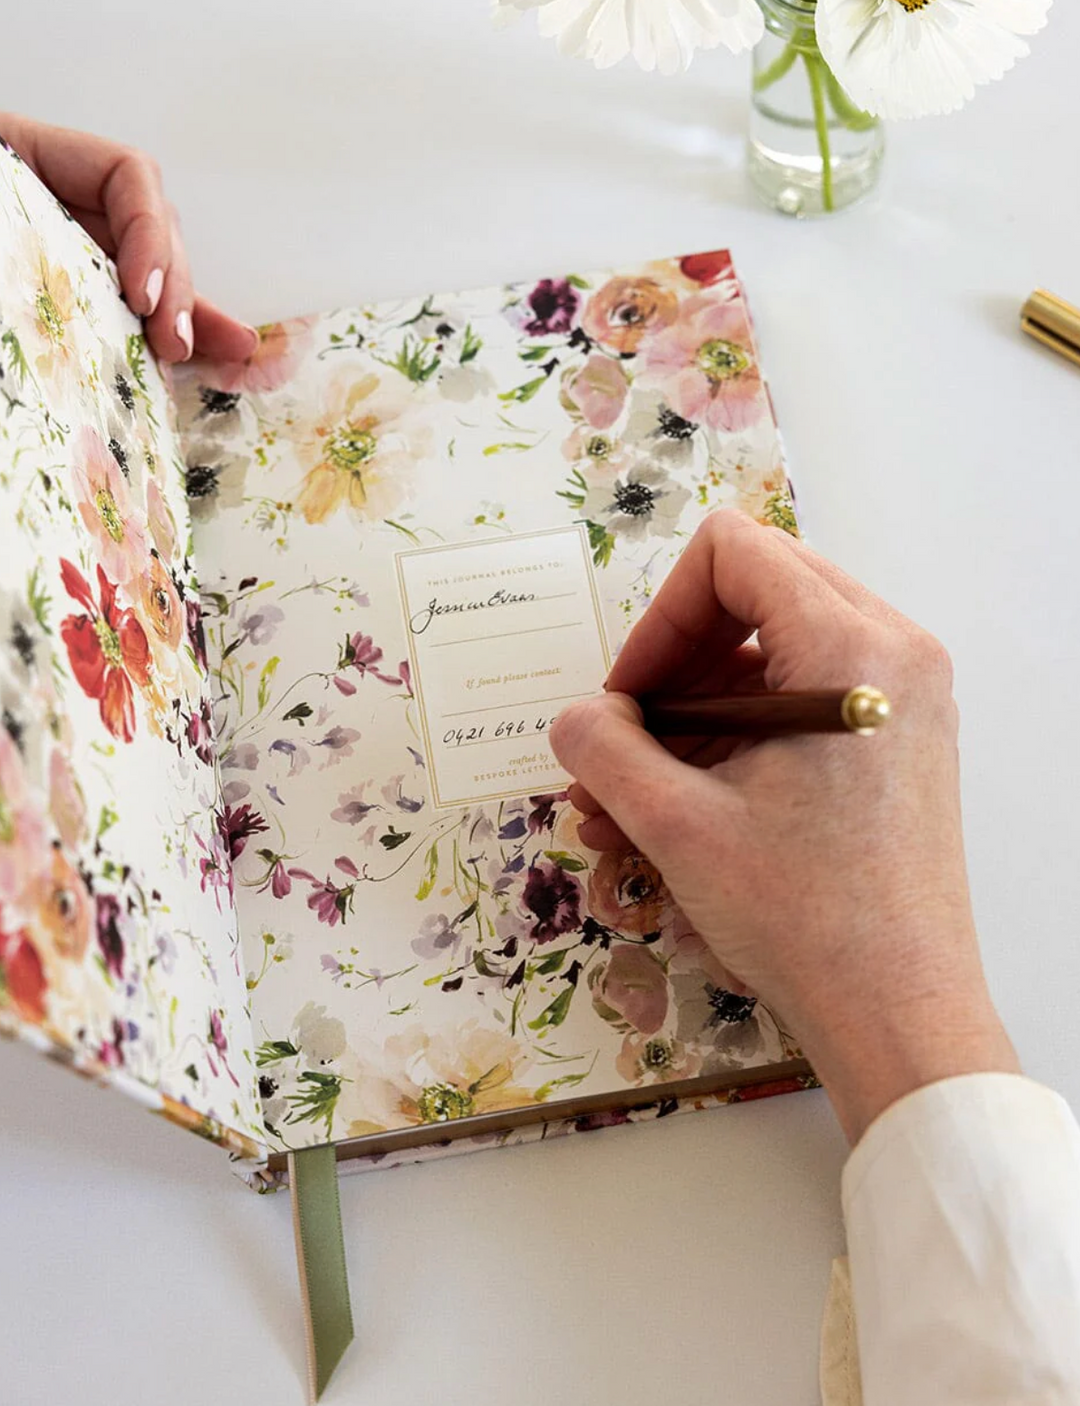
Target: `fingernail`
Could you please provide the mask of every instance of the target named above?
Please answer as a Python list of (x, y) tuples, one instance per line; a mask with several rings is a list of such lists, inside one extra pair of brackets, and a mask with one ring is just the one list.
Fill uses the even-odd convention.
[(186, 350), (186, 357), (191, 357), (193, 350), (193, 327), (191, 313), (183, 309), (177, 316), (175, 326), (176, 334), (183, 343)]
[(148, 276), (145, 290), (149, 305), (147, 316), (152, 315), (156, 309), (163, 289), (164, 277), (163, 271), (159, 268), (154, 268)]

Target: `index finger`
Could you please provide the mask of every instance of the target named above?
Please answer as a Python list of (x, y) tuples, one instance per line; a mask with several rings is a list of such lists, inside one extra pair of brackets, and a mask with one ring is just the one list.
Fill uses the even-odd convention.
[(639, 696), (660, 690), (690, 659), (697, 649), (707, 647), (712, 658), (735, 651), (756, 630), (765, 659), (770, 659), (790, 640), (819, 642), (859, 618), (859, 611), (823, 576), (812, 568), (794, 541), (778, 529), (761, 526), (737, 510), (723, 508), (704, 520), (621, 650), (605, 686), (611, 690)]
[(170, 266), (171, 244), (169, 217), (156, 164), (145, 153), (99, 136), (3, 114), (0, 118), (0, 131), (46, 186), (70, 209), (105, 217), (123, 290), (130, 307), (137, 315), (146, 316), (154, 311)]

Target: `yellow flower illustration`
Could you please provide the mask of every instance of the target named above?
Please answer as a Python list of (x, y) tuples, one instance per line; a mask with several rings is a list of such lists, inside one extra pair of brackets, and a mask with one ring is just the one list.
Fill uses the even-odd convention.
[(17, 331), (24, 355), (44, 381), (53, 382), (79, 370), (79, 354), (73, 325), (78, 311), (74, 288), (68, 271), (60, 264), (50, 261), (40, 240), (34, 233), (26, 232), (13, 259), (14, 286), (21, 290), (23, 301), (16, 318)]
[(535, 1101), (536, 1093), (514, 1084), (514, 1077), (529, 1063), (527, 1051), (506, 1033), (484, 1029), (475, 1018), (453, 1028), (432, 1034), (418, 1026), (388, 1039), (380, 1052), (366, 1042), (342, 1066), (349, 1080), (344, 1087), (342, 1102), (350, 1137), (379, 1130), (445, 1122), (511, 1108)]
[(295, 452), (306, 473), (295, 502), (309, 524), (321, 523), (346, 506), (365, 520), (382, 520), (392, 515), (406, 499), (417, 460), (427, 452), (431, 437), (416, 408), (419, 393), (401, 376), (382, 378), (371, 372), (362, 375), (343, 369), (330, 378), (323, 391), (319, 411), (312, 421), (293, 430)]

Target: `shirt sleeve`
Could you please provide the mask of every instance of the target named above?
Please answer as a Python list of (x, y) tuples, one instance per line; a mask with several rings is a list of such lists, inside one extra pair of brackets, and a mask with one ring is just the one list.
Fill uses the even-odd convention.
[(845, 1166), (842, 1185), (864, 1406), (1076, 1406), (1080, 1401), (1080, 1128), (1063, 1098), (1021, 1075), (979, 1074), (943, 1080), (900, 1099), (870, 1126)]

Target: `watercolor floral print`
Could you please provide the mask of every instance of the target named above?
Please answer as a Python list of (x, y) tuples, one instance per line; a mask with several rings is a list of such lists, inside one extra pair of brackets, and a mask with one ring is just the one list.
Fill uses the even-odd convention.
[[(10, 234), (0, 275), (0, 505), (16, 530), (0, 564), (0, 1028), (27, 1034), (99, 1075), (152, 1092), (168, 1113), (252, 1157), (261, 1139), (278, 1149), (549, 1105), (577, 1095), (633, 1093), (639, 1109), (672, 1110), (663, 1090), (680, 1079), (755, 1077), (798, 1055), (786, 1031), (716, 961), (673, 906), (661, 877), (641, 856), (598, 856), (582, 849), (566, 794), (542, 794), (449, 812), (433, 809), (393, 569), (398, 549), (581, 523), (587, 532), (609, 638), (622, 640), (705, 513), (724, 503), (796, 532), (793, 504), (739, 286), (726, 254), (701, 254), (613, 273), (555, 276), (508, 288), (418, 299), (266, 325), (250, 362), (182, 367), (166, 386), (120, 301), (110, 266), (12, 155), (0, 151), (0, 219)], [(628, 1120), (626, 1112), (572, 1120), (572, 1127)]]
[(165, 388), (146, 353), (138, 322), (124, 311), (106, 261), (15, 157), (0, 149), (0, 509), (5, 524), (0, 562), (0, 1029), (19, 1029), (90, 1072), (140, 1085), (182, 1121), (240, 1146), (263, 1140), (235, 920), (198, 883), (199, 857), (218, 840), (220, 805), (212, 752), (191, 742), (190, 723), (210, 710), (198, 593), (188, 554), (187, 511)]
[(244, 941), (260, 1086), (270, 1142), (283, 1148), (435, 1124), (602, 1091), (642, 1089), (781, 1063), (797, 1053), (786, 1031), (719, 967), (673, 906), (659, 874), (639, 856), (601, 857), (582, 849), (566, 794), (540, 795), (448, 812), (433, 809), (395, 579), (394, 553), (404, 548), (582, 522), (587, 530), (610, 637), (622, 639), (705, 512), (724, 502), (751, 508), (761, 520), (798, 530), (742, 296), (725, 253), (655, 263), (628, 273), (543, 278), (529, 285), (395, 303), (272, 326), (250, 365), (182, 367), (175, 394), (188, 446), (186, 480), (204, 586), (204, 613), (223, 780), (222, 829)]

